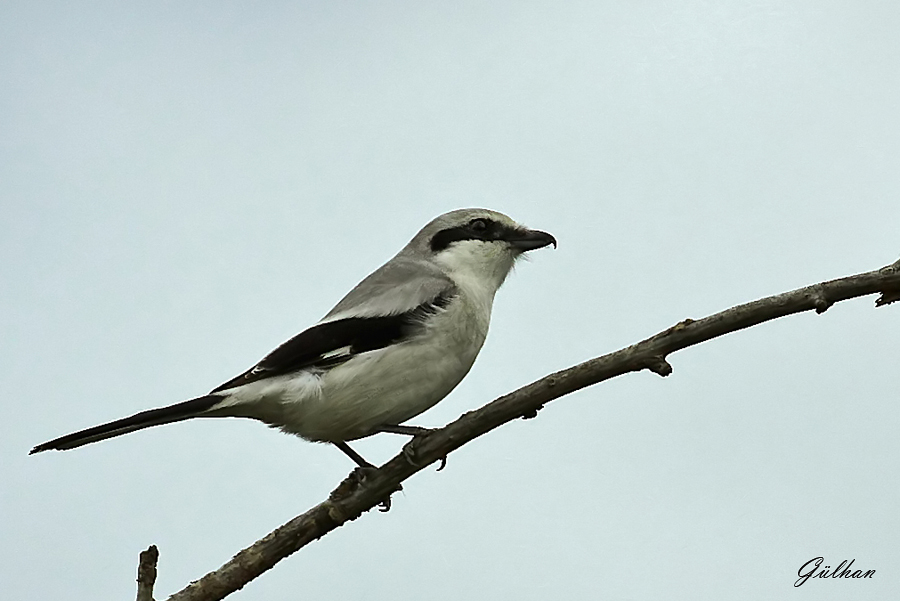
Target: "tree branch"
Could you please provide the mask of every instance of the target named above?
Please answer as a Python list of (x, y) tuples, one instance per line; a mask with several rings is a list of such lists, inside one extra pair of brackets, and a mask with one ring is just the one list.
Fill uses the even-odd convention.
[(331, 493), (328, 499), (287, 523), (239, 553), (223, 566), (171, 596), (168, 601), (208, 601), (222, 599), (299, 549), (383, 502), (409, 477), (481, 435), (517, 418), (532, 418), (548, 402), (580, 389), (626, 373), (647, 369), (665, 377), (673, 371), (666, 357), (676, 351), (783, 316), (813, 310), (821, 314), (836, 302), (881, 292), (876, 307), (900, 299), (900, 264), (899, 260), (890, 266), (877, 270), (817, 284), (734, 307), (699, 320), (687, 319), (666, 330), (636, 344), (549, 375), (466, 414), (444, 427), (410, 442), (403, 451), (381, 467), (362, 476), (352, 474)]

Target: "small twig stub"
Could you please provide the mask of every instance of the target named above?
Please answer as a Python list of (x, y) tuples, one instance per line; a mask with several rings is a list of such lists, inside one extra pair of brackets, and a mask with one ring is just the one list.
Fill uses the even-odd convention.
[(148, 549), (140, 553), (137, 577), (137, 601), (153, 601), (153, 589), (157, 575), (157, 565), (159, 554), (157, 547), (152, 544)]

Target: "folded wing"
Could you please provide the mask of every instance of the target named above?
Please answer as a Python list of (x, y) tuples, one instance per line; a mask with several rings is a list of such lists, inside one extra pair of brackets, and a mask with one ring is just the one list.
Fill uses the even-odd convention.
[(306, 330), (279, 346), (252, 368), (214, 389), (211, 394), (222, 392), (232, 388), (264, 379), (287, 374), (304, 369), (325, 370), (347, 361), (356, 355), (400, 343), (417, 335), (427, 324), (429, 318), (446, 307), (456, 296), (455, 288), (448, 286), (435, 296), (402, 313), (378, 316), (346, 317), (320, 323)]

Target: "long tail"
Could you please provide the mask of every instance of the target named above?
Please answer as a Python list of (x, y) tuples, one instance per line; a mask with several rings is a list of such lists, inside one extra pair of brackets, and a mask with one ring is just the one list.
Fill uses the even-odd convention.
[(33, 454), (49, 450), (67, 450), (150, 427), (180, 421), (198, 416), (223, 400), (223, 396), (213, 395), (207, 395), (165, 407), (141, 412), (129, 417), (90, 428), (64, 436), (36, 446), (28, 454)]

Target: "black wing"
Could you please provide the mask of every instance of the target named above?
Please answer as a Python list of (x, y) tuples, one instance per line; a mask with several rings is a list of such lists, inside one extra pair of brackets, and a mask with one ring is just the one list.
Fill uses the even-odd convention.
[(260, 380), (286, 374), (306, 368), (328, 369), (348, 360), (357, 354), (386, 347), (414, 336), (424, 327), (427, 318), (447, 306), (456, 295), (455, 290), (448, 290), (410, 310), (396, 315), (373, 317), (350, 317), (316, 325), (306, 330), (279, 346), (252, 368), (214, 389), (211, 394)]

